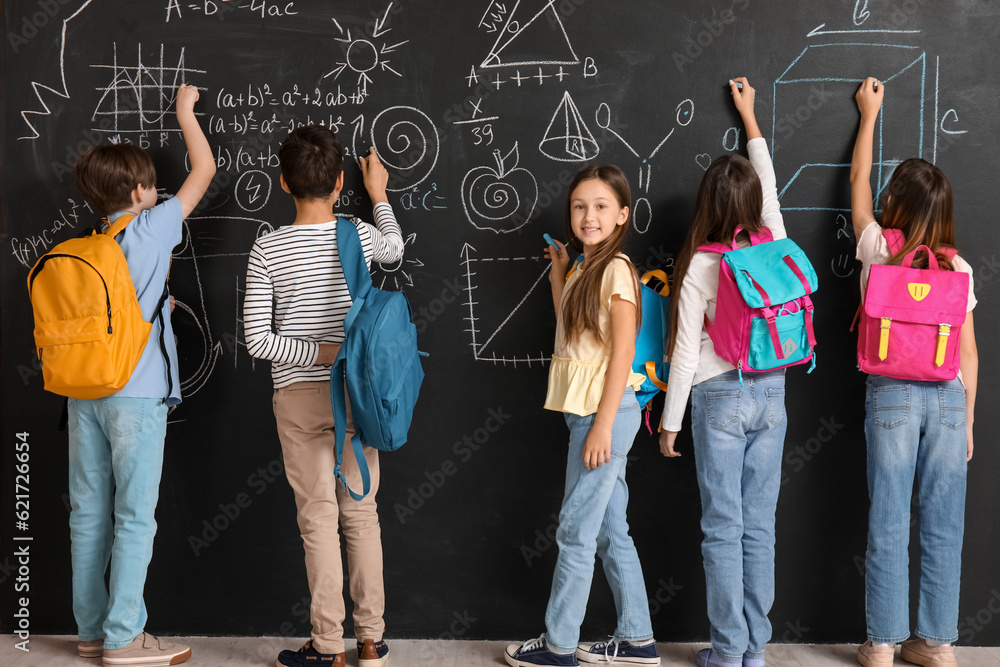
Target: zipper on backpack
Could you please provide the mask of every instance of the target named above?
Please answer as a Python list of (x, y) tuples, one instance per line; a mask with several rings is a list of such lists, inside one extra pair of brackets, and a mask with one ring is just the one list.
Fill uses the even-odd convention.
[(939, 329), (935, 361), (936, 367), (941, 367), (944, 363), (948, 337), (950, 336), (950, 325), (946, 324), (939, 324)]
[(879, 359), (883, 361), (887, 358), (889, 339), (889, 332), (892, 320), (887, 317), (881, 317), (881, 328), (879, 348)]

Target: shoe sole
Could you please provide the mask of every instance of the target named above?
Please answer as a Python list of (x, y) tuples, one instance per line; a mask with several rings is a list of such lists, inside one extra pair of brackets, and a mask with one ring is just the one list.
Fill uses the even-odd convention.
[(857, 658), (858, 663), (864, 667), (891, 667), (894, 663), (892, 660), (888, 661), (876, 661), (863, 654), (858, 651)]
[(190, 659), (192, 654), (191, 649), (187, 648), (184, 652), (170, 656), (154, 656), (135, 658), (119, 658), (104, 656), (103, 661), (103, 665), (109, 667), (167, 667), (183, 663)]
[(79, 648), (78, 653), (79, 657), (86, 658), (99, 658), (103, 657), (103, 648), (95, 648), (85, 649)]
[(598, 664), (602, 663), (613, 664), (661, 665), (661, 657), (653, 658), (623, 657), (619, 656), (610, 661), (603, 655), (597, 655), (577, 649), (576, 656), (579, 662), (591, 664)]
[(359, 667), (381, 667), (387, 664), (389, 656), (387, 655), (383, 657), (376, 659), (359, 659)]
[(929, 656), (924, 656), (904, 646), (901, 650), (901, 658), (908, 662), (926, 667), (957, 667), (957, 660), (949, 661), (941, 661)]

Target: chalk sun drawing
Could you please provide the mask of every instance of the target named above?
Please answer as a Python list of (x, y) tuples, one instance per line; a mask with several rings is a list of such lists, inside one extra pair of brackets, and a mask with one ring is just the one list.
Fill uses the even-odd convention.
[(393, 29), (387, 27), (390, 11), (394, 3), (390, 2), (381, 19), (375, 19), (374, 28), (369, 38), (353, 37), (350, 29), (344, 30), (336, 19), (332, 19), (341, 36), (334, 40), (347, 45), (344, 49), (343, 60), (337, 62), (335, 67), (324, 75), (324, 79), (332, 77), (336, 80), (343, 74), (357, 75), (357, 86), (362, 95), (368, 96), (368, 84), (374, 82), (369, 74), (377, 71), (390, 73), (398, 77), (404, 76), (391, 65), (389, 57), (399, 47), (410, 41), (406, 40), (390, 45), (388, 39), (383, 40), (378, 47), (374, 40), (384, 36)]

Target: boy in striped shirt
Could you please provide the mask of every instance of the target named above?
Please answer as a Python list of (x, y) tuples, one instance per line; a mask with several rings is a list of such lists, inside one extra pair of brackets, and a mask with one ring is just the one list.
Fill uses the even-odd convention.
[[(389, 649), (383, 640), (384, 624), (383, 560), (376, 500), (379, 476), (378, 451), (365, 446), (364, 450), (371, 477), (371, 492), (361, 501), (353, 501), (334, 477), (335, 451), (329, 377), (331, 366), (344, 339), (343, 320), (352, 302), (337, 252), (337, 216), (332, 212), (343, 186), (343, 147), (333, 132), (323, 126), (307, 125), (292, 131), (279, 149), (282, 188), (295, 198), (296, 220), (257, 240), (250, 254), (244, 308), (246, 347), (252, 356), (271, 361), (274, 392), (272, 401), (288, 479), (295, 496), (311, 598), (312, 639), (297, 651), (281, 651), (275, 664), (288, 667), (322, 664), (337, 667), (345, 666), (343, 574), (338, 525), (346, 542), (355, 629), (360, 667), (384, 666)], [(373, 203), (375, 226), (355, 219), (367, 263), (397, 261), (402, 258), (404, 242), (386, 194), (388, 174), (372, 147), (368, 158), (360, 158), (365, 187)], [(346, 456), (341, 468), (352, 486), (361, 482), (355, 457)], [(345, 432), (348, 442), (354, 433), (349, 403)]]

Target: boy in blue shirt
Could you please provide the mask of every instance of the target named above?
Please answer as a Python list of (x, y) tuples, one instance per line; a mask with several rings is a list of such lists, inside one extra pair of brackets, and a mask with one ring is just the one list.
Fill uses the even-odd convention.
[[(156, 527), (154, 517), (162, 466), (168, 407), (181, 402), (177, 354), (170, 322), (170, 302), (162, 302), (163, 318), (155, 317), (169, 272), (172, 249), (182, 241), (182, 221), (193, 211), (208, 188), (216, 169), (210, 146), (194, 115), (194, 105), (200, 96), (196, 87), (183, 85), (177, 90), (176, 113), (190, 157), (191, 171), (175, 197), (157, 205), (156, 174), (151, 158), (132, 144), (100, 144), (80, 154), (74, 170), (78, 188), (111, 224), (124, 213), (136, 216), (116, 238), (124, 253), (144, 319), (154, 324), (149, 340), (127, 385), (116, 394), (100, 399), (69, 399), (69, 479), (73, 609), (79, 632), (78, 652), (81, 657), (103, 657), (103, 665), (123, 666), (180, 664), (191, 656), (189, 647), (165, 642), (143, 631), (147, 616), (142, 594)], [(104, 583), (110, 561), (110, 588)], [(161, 348), (160, 321), (166, 354)]]

